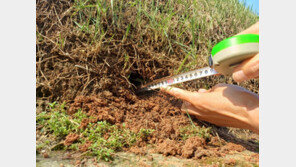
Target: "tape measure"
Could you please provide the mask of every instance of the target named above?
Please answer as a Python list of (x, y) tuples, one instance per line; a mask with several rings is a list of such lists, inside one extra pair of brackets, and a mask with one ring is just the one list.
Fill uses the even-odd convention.
[(209, 57), (209, 67), (207, 67), (187, 72), (173, 76), (162, 78), (154, 81), (148, 84), (144, 85), (140, 88), (140, 91), (147, 91), (157, 89), (163, 86), (167, 86), (176, 84), (201, 78), (217, 74), (219, 73), (225, 75), (232, 75), (233, 69), (243, 61), (256, 55), (259, 51), (259, 35), (255, 34), (242, 34), (225, 39), (220, 42), (213, 47), (211, 54)]

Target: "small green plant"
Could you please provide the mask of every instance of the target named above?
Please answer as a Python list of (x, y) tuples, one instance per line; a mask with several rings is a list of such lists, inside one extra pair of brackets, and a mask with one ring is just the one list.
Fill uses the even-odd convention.
[(146, 138), (156, 130), (153, 129), (140, 129), (140, 131), (138, 133), (138, 138)]
[(60, 32), (59, 37), (58, 44), (61, 50), (62, 49), (63, 50), (65, 46), (66, 40), (66, 36), (64, 39), (61, 34)]
[(185, 140), (191, 137), (197, 136), (201, 137), (205, 139), (210, 139), (211, 135), (211, 127), (205, 128), (207, 127), (200, 127), (194, 126), (188, 125), (190, 126), (181, 127), (180, 130), (180, 134), (183, 140)]
[(72, 144), (67, 148), (75, 151), (79, 150), (79, 144), (75, 143), (76, 144)]
[(155, 130), (147, 129), (142, 129), (137, 133), (135, 133), (127, 129), (123, 128), (121, 129), (116, 126), (106, 122), (107, 121), (100, 121), (95, 124), (96, 126), (93, 126), (94, 124), (89, 124), (88, 128), (88, 133), (83, 134), (87, 137), (87, 139), (92, 142), (92, 144), (90, 148), (91, 150), (91, 154), (98, 157), (98, 159), (102, 159), (106, 161), (108, 161), (112, 160), (112, 156), (115, 151), (120, 151), (124, 147), (129, 147), (133, 145), (137, 140), (146, 138)]
[(36, 152), (40, 152), (46, 145), (45, 143), (41, 143), (41, 144), (36, 145)]
[(52, 103), (48, 103), (48, 106), (51, 108), (49, 109), (54, 109), (57, 103), (56, 101)]
[(42, 112), (36, 115), (36, 123), (37, 127), (39, 125), (45, 125), (47, 121), (50, 117), (47, 113), (48, 112)]
[(52, 113), (50, 119), (47, 121), (49, 129), (52, 131), (55, 136), (60, 137), (64, 137), (69, 134), (69, 133), (73, 131), (77, 131), (78, 127), (79, 127), (79, 123), (75, 122), (68, 117), (64, 112), (56, 111)]
[(79, 110), (74, 114), (72, 118), (73, 120), (73, 122), (75, 122), (80, 125), (81, 121), (86, 118), (87, 118), (87, 116), (84, 112), (83, 113), (81, 109), (77, 109)]
[[(65, 109), (65, 103), (59, 104), (55, 102), (48, 104), (50, 112), (42, 112), (36, 115), (36, 121), (37, 124), (43, 125), (42, 129), (48, 130), (48, 132), (56, 137), (55, 140), (59, 139), (59, 140), (63, 141), (68, 134), (73, 133), (80, 134), (80, 138), (74, 143), (68, 146), (64, 147), (56, 147), (54, 148), (62, 149), (79, 150), (79, 146), (84, 144), (90, 140), (91, 144), (88, 150), (88, 154), (95, 156), (100, 160), (101, 159), (107, 161), (112, 160), (115, 152), (122, 150), (123, 147), (131, 147), (137, 140), (142, 139), (146, 139), (155, 130), (151, 129), (141, 129), (137, 134), (125, 128), (125, 126), (123, 123), (122, 129), (105, 121), (99, 121), (95, 123), (89, 123), (84, 130), (79, 127), (83, 119), (94, 119), (90, 116), (89, 118), (81, 109), (78, 109), (76, 113), (70, 116), (66, 114)], [(42, 143), (36, 146), (37, 151), (42, 149), (47, 146), (51, 143), (48, 139)]]

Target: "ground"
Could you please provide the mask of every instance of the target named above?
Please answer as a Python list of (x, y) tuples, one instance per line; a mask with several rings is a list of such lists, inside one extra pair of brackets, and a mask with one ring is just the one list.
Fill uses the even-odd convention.
[[(174, 165), (179, 166), (186, 165), (239, 166), (258, 165), (259, 142), (258, 136), (247, 130), (219, 127), (197, 119), (180, 110), (181, 101), (157, 91), (140, 94), (136, 93), (137, 87), (155, 79), (207, 66), (207, 58), (213, 45), (225, 38), (234, 35), (258, 21), (258, 17), (236, 1), (221, 2), (216, 0), (174, 1), (106, 1), (102, 0), (48, 1), (37, 0), (36, 33), (36, 77), (37, 81), (36, 86), (37, 105), (36, 118), (36, 141), (37, 165), (43, 166), (49, 162), (53, 164), (65, 163), (79, 166), (91, 162), (95, 157), (95, 162), (113, 166), (117, 164), (152, 166)], [(214, 76), (191, 82), (175, 85), (188, 90), (196, 90), (200, 88), (210, 88), (218, 83), (237, 84), (228, 76)], [(239, 84), (258, 94), (258, 80), (252, 80)]]

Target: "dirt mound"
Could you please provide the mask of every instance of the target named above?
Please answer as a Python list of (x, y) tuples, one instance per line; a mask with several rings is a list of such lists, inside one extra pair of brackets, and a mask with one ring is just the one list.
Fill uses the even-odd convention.
[(193, 137), (188, 139), (187, 139), (183, 147), (182, 148), (182, 156), (186, 158), (191, 158), (194, 154), (197, 149), (201, 147), (202, 148), (205, 144), (205, 140), (203, 138), (199, 137)]
[(167, 139), (165, 141), (160, 144), (159, 145), (156, 152), (161, 153), (167, 156), (170, 155), (179, 155), (181, 154), (180, 145), (179, 143), (173, 140)]
[[(154, 129), (153, 133), (146, 138), (137, 141), (133, 147), (124, 150), (143, 155), (147, 153), (147, 144), (154, 144), (155, 148), (155, 152), (163, 154), (167, 156), (169, 155), (178, 156), (186, 158), (193, 158), (198, 159), (209, 156), (220, 156), (231, 151), (241, 152), (246, 149), (244, 147), (233, 143), (229, 143), (212, 135), (211, 133), (203, 136), (199, 134), (185, 138), (186, 132), (182, 131), (182, 127), (193, 127), (191, 126), (201, 127), (202, 125), (195, 121), (193, 126), (187, 115), (180, 110), (181, 101), (160, 92), (156, 92), (139, 96), (133, 96), (134, 101), (132, 101), (124, 95), (121, 97), (114, 97), (112, 93), (108, 91), (104, 91), (95, 96), (80, 96), (75, 99), (68, 110), (68, 114), (72, 115), (80, 109), (85, 112), (88, 117), (81, 122), (80, 128), (84, 128), (89, 123), (105, 120), (122, 128), (123, 124), (125, 128), (127, 128), (136, 133), (137, 133), (142, 129)], [(89, 144), (88, 142), (85, 146), (81, 146), (81, 151), (86, 151)], [(70, 137), (72, 142), (73, 135), (71, 133)], [(67, 135), (66, 142), (68, 139)]]

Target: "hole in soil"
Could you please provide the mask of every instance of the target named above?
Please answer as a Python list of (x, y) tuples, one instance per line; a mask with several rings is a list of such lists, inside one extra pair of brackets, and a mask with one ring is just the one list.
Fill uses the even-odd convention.
[(143, 84), (141, 83), (144, 83), (144, 78), (141, 76), (143, 75), (141, 75), (137, 72), (132, 72), (130, 75), (129, 79), (130, 83), (134, 85), (133, 88), (133, 90), (136, 86), (137, 88), (139, 87)]

